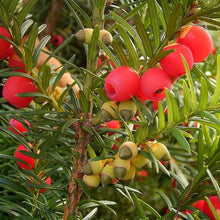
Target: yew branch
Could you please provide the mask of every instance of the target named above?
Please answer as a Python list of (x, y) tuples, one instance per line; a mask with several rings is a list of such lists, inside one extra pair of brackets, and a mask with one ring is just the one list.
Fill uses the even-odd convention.
[(76, 146), (74, 150), (74, 155), (77, 151), (78, 156), (74, 156), (73, 160), (71, 176), (69, 184), (68, 195), (69, 193), (69, 200), (66, 205), (64, 212), (64, 215), (63, 220), (67, 220), (68, 216), (78, 215), (77, 214), (78, 210), (77, 208), (77, 204), (80, 200), (82, 194), (82, 190), (80, 186), (77, 184), (76, 179), (82, 179), (83, 175), (81, 172), (81, 169), (87, 156), (86, 155), (87, 153), (85, 148), (88, 143), (89, 143), (91, 136), (91, 134), (80, 129), (84, 126), (88, 126), (91, 127), (92, 125), (92, 118), (90, 114), (89, 114), (82, 123), (78, 122), (73, 123), (73, 128), (76, 133), (75, 135), (76, 141)]

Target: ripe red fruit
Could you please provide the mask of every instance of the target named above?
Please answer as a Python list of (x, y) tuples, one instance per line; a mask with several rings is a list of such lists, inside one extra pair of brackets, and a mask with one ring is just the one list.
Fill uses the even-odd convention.
[(18, 93), (35, 92), (36, 92), (36, 88), (32, 80), (23, 77), (11, 76), (13, 77), (9, 77), (5, 83), (3, 89), (3, 97), (12, 105), (18, 108), (23, 108), (28, 106), (33, 99), (33, 97), (21, 97), (17, 96)]
[(196, 63), (203, 61), (206, 57), (207, 59), (208, 55), (212, 52), (213, 47), (213, 43), (211, 38), (207, 31), (202, 27), (195, 25), (193, 26), (185, 26), (180, 29), (177, 39), (177, 43), (180, 43), (185, 45), (189, 47), (192, 52), (195, 64)]
[[(218, 196), (213, 196), (209, 197), (209, 199), (212, 204), (214, 208), (216, 213), (217, 213), (217, 214), (220, 219), (220, 202), (218, 198)], [(211, 220), (215, 220), (215, 218), (213, 214), (212, 213), (211, 209), (210, 209), (208, 204), (207, 201), (204, 201), (203, 209), (202, 210), (210, 219)]]
[(125, 66), (122, 66), (115, 69), (109, 73), (105, 80), (105, 90), (107, 95), (111, 100), (116, 101), (124, 101), (130, 99), (131, 97), (136, 95), (139, 88), (140, 83), (140, 79), (138, 75), (134, 70), (129, 67)]
[(19, 67), (19, 69), (13, 69), (13, 71), (15, 71), (27, 73), (26, 67), (21, 59), (16, 52), (14, 52), (9, 56), (8, 63), (9, 67), (11, 68), (15, 68)]
[(169, 89), (170, 91), (171, 87), (171, 81), (169, 77), (166, 72), (161, 69), (157, 68), (150, 68), (152, 69), (148, 69), (146, 72), (145, 71), (141, 77), (140, 82), (140, 94), (142, 94), (145, 98), (145, 99), (153, 101), (158, 100), (163, 100), (161, 99), (165, 98), (165, 88)]
[(169, 54), (159, 62), (163, 70), (171, 77), (176, 77), (184, 75), (186, 73), (182, 59), (181, 54), (183, 55), (187, 63), (190, 70), (192, 69), (193, 65), (193, 56), (191, 50), (186, 46), (182, 44), (173, 43), (173, 44), (167, 46), (162, 50), (164, 51), (172, 49), (176, 50), (174, 51)]
[[(49, 177), (45, 180), (45, 177), (42, 178), (42, 177), (43, 174), (42, 173), (39, 177), (43, 179), (41, 180), (45, 181), (45, 183), (49, 185), (51, 185), (51, 177)], [(37, 183), (33, 180), (27, 182), (32, 183), (39, 184), (39, 185), (42, 183), (37, 181)], [(47, 190), (44, 188), (42, 189), (40, 189), (39, 193), (43, 193)], [(31, 189), (32, 190), (33, 190), (32, 186)], [(33, 179), (32, 176), (31, 179)]]
[(54, 35), (51, 39), (51, 43), (55, 46), (53, 47), (57, 47), (60, 46), (63, 42), (64, 41), (62, 36), (60, 35)]
[(120, 128), (121, 124), (120, 125), (120, 121), (116, 120), (112, 120), (104, 123), (106, 124), (108, 128), (116, 129)]
[[(9, 123), (19, 131), (22, 133), (27, 132), (28, 132), (27, 130), (21, 122), (17, 120), (12, 118), (13, 119), (10, 119)], [(9, 130), (10, 130), (20, 136), (20, 134), (14, 129), (10, 126), (8, 126)], [(28, 121), (24, 120), (24, 124), (25, 122), (30, 128), (30, 123)]]
[[(1, 47), (0, 54), (0, 60), (2, 60), (8, 57), (10, 53), (10, 51), (11, 43), (1, 38), (0, 39), (0, 49)], [(1, 35), (9, 39), (10, 40), (11, 40), (11, 36), (7, 29), (4, 29), (6, 28), (0, 26), (0, 35)]]
[[(35, 167), (34, 160), (34, 158), (23, 154), (21, 151), (28, 151), (23, 145), (19, 145), (16, 150), (14, 156), (14, 157), (19, 159), (25, 162), (25, 163), (24, 163), (17, 161), (16, 162), (19, 167), (23, 169), (27, 169), (29, 170)], [(29, 165), (24, 164), (27, 163)]]
[(136, 180), (145, 181), (148, 175), (147, 171), (143, 170), (139, 170), (141, 171), (136, 171)]
[[(106, 126), (111, 129), (118, 129), (122, 126), (121, 125), (120, 121), (116, 120), (112, 120), (110, 121), (104, 122), (104, 124), (101, 124), (101, 127), (106, 127)], [(107, 134), (111, 135), (115, 133), (114, 132), (110, 132)]]
[[(51, 177), (49, 177), (45, 180), (45, 184), (46, 183), (49, 185), (51, 185)], [(46, 190), (47, 189), (42, 189), (38, 192), (40, 193), (44, 193)]]
[[(103, 66), (99, 69), (101, 69), (105, 66), (109, 64), (110, 64), (113, 69), (115, 68), (115, 66), (113, 62), (111, 61), (113, 60), (109, 60), (109, 57), (105, 54), (101, 54), (99, 59), (98, 60), (97, 68), (98, 67), (101, 65)], [(107, 60), (108, 60), (108, 62), (107, 62), (103, 65), (102, 63)]]

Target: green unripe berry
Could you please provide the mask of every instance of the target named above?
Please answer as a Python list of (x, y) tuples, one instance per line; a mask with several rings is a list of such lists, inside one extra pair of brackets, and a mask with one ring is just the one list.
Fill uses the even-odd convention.
[(116, 158), (113, 162), (113, 166), (115, 177), (119, 179), (123, 179), (126, 175), (128, 171), (130, 168), (130, 161), (128, 160), (123, 160), (119, 158)]
[[(80, 29), (75, 35), (76, 38), (80, 41), (86, 44), (90, 44), (91, 42), (93, 31), (95, 29), (89, 28), (83, 28), (85, 29)], [(100, 30), (99, 35), (99, 40), (103, 42), (106, 46), (110, 46), (113, 40), (111, 33), (106, 30)]]
[(122, 180), (131, 180), (135, 177), (136, 169), (134, 165), (131, 165), (130, 168), (125, 176)]
[(119, 151), (119, 157), (124, 160), (130, 159), (136, 157), (136, 156), (138, 153), (138, 148), (136, 144), (130, 141), (127, 141), (125, 142), (120, 146)]
[(135, 102), (131, 100), (127, 100), (125, 101), (121, 101), (119, 104), (119, 112), (123, 119), (126, 121), (130, 120), (136, 113), (137, 111), (137, 107), (135, 103), (133, 103)]
[(115, 178), (114, 170), (113, 168), (113, 164), (111, 163), (107, 164), (106, 164), (102, 171), (101, 176), (101, 182), (102, 186), (105, 186), (110, 184)]
[(164, 144), (160, 143), (154, 143), (150, 142), (152, 143), (147, 143), (147, 146), (151, 148), (152, 152), (154, 155), (158, 160), (162, 160), (165, 161), (170, 160), (170, 154), (167, 148)]
[(100, 182), (100, 176), (98, 175), (84, 175), (83, 178), (84, 183), (88, 186), (93, 187), (95, 188), (99, 186)]
[(136, 168), (144, 168), (142, 167), (151, 168), (152, 166), (152, 164), (150, 160), (143, 156), (139, 154), (137, 156), (132, 159), (132, 162)]
[(101, 108), (101, 113), (100, 118), (102, 122), (109, 121), (116, 117), (117, 117), (116, 111), (117, 113), (118, 111), (118, 106), (115, 101), (108, 101), (104, 103)]
[(98, 161), (89, 161), (83, 165), (81, 171), (83, 174), (90, 175), (95, 175), (100, 174), (104, 166), (105, 162), (105, 160), (100, 160)]

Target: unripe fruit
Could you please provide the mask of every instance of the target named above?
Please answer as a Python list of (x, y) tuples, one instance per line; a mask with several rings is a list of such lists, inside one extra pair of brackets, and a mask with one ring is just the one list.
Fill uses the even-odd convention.
[(93, 187), (95, 188), (99, 186), (100, 182), (100, 176), (98, 175), (84, 175), (83, 178), (84, 183), (88, 186)]
[(144, 167), (148, 168), (151, 168), (152, 166), (152, 162), (150, 160), (143, 156), (139, 154), (137, 156), (133, 158), (131, 162), (133, 163), (136, 168), (146, 168)]
[(102, 186), (105, 186), (110, 184), (115, 178), (115, 176), (113, 168), (113, 164), (111, 163), (107, 164), (106, 164), (102, 171), (101, 176), (101, 182)]
[(165, 99), (165, 88), (169, 89), (170, 91), (171, 87), (171, 81), (167, 73), (162, 70), (163, 69), (155, 68), (150, 68), (152, 69), (148, 69), (141, 77), (140, 82), (140, 92), (145, 98), (145, 99), (154, 101), (157, 100), (162, 100), (164, 97)]
[(8, 60), (8, 64), (10, 68), (18, 68), (19, 66), (19, 69), (13, 69), (13, 71), (21, 72), (26, 73), (27, 73), (27, 71), (26, 67), (21, 59), (15, 51), (11, 54), (11, 55)]
[(147, 146), (151, 148), (152, 152), (156, 158), (156, 159), (165, 161), (170, 160), (170, 154), (167, 148), (164, 144), (160, 143), (153, 143), (153, 144), (149, 142), (147, 142)]
[(108, 74), (105, 80), (105, 90), (107, 95), (111, 100), (116, 101), (124, 101), (130, 99), (131, 97), (136, 95), (138, 91), (140, 83), (140, 79), (138, 75), (134, 70), (129, 67), (125, 66), (122, 66), (115, 69)]
[(89, 175), (95, 175), (100, 174), (106, 162), (106, 160), (100, 160), (98, 161), (89, 161), (82, 166), (82, 170), (80, 171), (84, 174)]
[(119, 157), (124, 160), (131, 159), (137, 156), (138, 152), (138, 148), (136, 144), (130, 141), (127, 141), (125, 142), (120, 146), (119, 151)]
[[(7, 41), (1, 38), (0, 39), (0, 49), (1, 47), (0, 54), (0, 60), (2, 60), (6, 58), (10, 55), (11, 50), (10, 49), (11, 45), (12, 44)], [(10, 40), (11, 40), (11, 36), (7, 29), (3, 28), (5, 27), (0, 27), (0, 35), (1, 35), (9, 39)]]
[(174, 51), (169, 54), (159, 62), (163, 70), (171, 77), (176, 77), (184, 75), (186, 73), (182, 59), (181, 54), (185, 58), (187, 65), (188, 63), (189, 70), (191, 70), (193, 66), (193, 56), (191, 50), (186, 46), (182, 44), (174, 43), (165, 47), (163, 50), (164, 51), (172, 49), (176, 50)]
[(9, 77), (5, 83), (3, 89), (3, 97), (12, 105), (18, 108), (24, 108), (28, 106), (33, 99), (33, 97), (21, 97), (17, 96), (18, 93), (35, 92), (36, 92), (36, 88), (32, 80), (23, 77), (11, 76), (13, 77)]
[(122, 180), (127, 180), (125, 181), (130, 180), (131, 180), (135, 177), (136, 169), (134, 165), (131, 165), (130, 168), (125, 176)]
[(115, 158), (113, 162), (114, 172), (114, 173), (116, 177), (116, 178), (121, 179), (123, 179), (126, 175), (128, 171), (130, 168), (130, 161), (128, 160), (123, 160), (118, 157), (119, 158)]
[(127, 101), (123, 101), (119, 103), (119, 113), (125, 121), (127, 121), (131, 119), (135, 115), (137, 111), (137, 107), (134, 101), (130, 100), (125, 100)]
[(207, 58), (210, 53), (212, 52), (213, 47), (213, 43), (211, 38), (207, 31), (202, 27), (195, 25), (193, 26), (185, 26), (180, 29), (177, 39), (177, 43), (180, 43), (185, 45), (189, 47), (192, 52), (194, 61), (196, 63), (200, 62)]
[[(93, 29), (91, 28), (85, 28), (80, 30), (75, 34), (75, 37), (80, 41), (87, 44), (90, 44), (91, 42), (93, 31)], [(99, 36), (99, 40), (103, 42), (106, 46), (110, 46), (113, 40), (111, 33), (106, 30), (100, 30)]]
[(101, 108), (101, 113), (100, 117), (101, 121), (105, 122), (108, 121), (112, 120), (113, 118), (117, 117), (116, 111), (117, 113), (118, 109), (118, 104), (117, 106), (116, 102), (112, 101), (108, 101), (104, 103)]
[[(17, 120), (12, 118), (11, 120), (10, 118), (9, 124), (12, 125), (7, 127), (9, 128), (8, 129), (20, 136), (20, 135), (15, 129), (11, 127), (12, 126), (16, 128), (20, 133), (28, 132), (28, 131), (24, 126), (22, 122), (21, 124), (21, 122)], [(26, 125), (30, 127), (30, 123), (25, 120), (24, 121), (24, 122)]]
[[(19, 167), (23, 169), (27, 169), (29, 170), (35, 167), (34, 158), (29, 156), (25, 155), (21, 152), (19, 151), (25, 151), (29, 152), (28, 151), (23, 145), (19, 145), (16, 150), (14, 156), (16, 158), (21, 160), (25, 162), (26, 163), (24, 163), (17, 161), (16, 162)], [(25, 164), (27, 163), (28, 165)]]

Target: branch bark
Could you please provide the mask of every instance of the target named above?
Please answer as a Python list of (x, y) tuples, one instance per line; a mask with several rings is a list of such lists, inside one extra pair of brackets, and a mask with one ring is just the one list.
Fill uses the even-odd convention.
[(45, 22), (47, 26), (44, 32), (47, 35), (52, 35), (55, 29), (57, 21), (58, 21), (59, 17), (64, 1), (65, 0), (54, 0), (52, 3), (52, 5)]
[[(83, 175), (81, 171), (82, 166), (86, 160), (87, 156), (87, 152), (85, 148), (88, 143), (89, 143), (91, 137), (91, 133), (85, 132), (81, 129), (83, 126), (87, 126), (91, 127), (92, 125), (92, 116), (89, 114), (84, 120), (82, 124), (78, 122), (73, 123), (73, 128), (76, 133), (75, 135), (76, 141), (76, 146), (74, 150), (72, 169), (68, 192), (69, 196), (69, 200), (66, 205), (64, 212), (63, 220), (67, 220), (68, 216), (70, 216), (77, 215), (78, 211), (77, 206), (76, 208), (78, 201), (79, 203), (82, 194), (82, 190), (75, 180), (78, 179), (82, 179)], [(79, 156), (77, 157), (75, 153), (78, 153)]]

